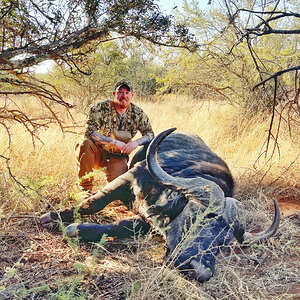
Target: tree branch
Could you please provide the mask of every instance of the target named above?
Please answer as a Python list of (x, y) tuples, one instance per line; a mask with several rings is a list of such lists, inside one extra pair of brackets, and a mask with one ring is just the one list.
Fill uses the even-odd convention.
[(289, 68), (282, 70), (279, 71), (272, 75), (266, 79), (262, 81), (253, 87), (253, 90), (260, 86), (261, 85), (262, 85), (268, 81), (272, 79), (276, 78), (281, 75), (288, 72), (300, 70), (300, 65), (298, 66), (297, 66)]
[(300, 29), (288, 30), (278, 30), (272, 29), (268, 24), (267, 28), (269, 29), (263, 28), (265, 29), (246, 29), (247, 33), (257, 35), (255, 36), (260, 36), (272, 34), (282, 34), (287, 35), (296, 34), (300, 34)]

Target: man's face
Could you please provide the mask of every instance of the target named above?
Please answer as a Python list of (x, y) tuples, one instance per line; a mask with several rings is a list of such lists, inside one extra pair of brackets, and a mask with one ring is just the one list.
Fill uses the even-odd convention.
[(114, 98), (114, 102), (118, 107), (122, 109), (126, 109), (130, 104), (130, 102), (133, 96), (133, 94), (131, 91), (130, 92), (126, 86), (122, 86), (124, 87), (120, 87), (117, 91), (113, 92)]

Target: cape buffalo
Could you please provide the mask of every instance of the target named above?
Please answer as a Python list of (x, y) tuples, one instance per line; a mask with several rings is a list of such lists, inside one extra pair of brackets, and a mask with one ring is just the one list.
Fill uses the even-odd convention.
[[(183, 273), (202, 282), (208, 280), (214, 273), (216, 255), (219, 251), (220, 246), (229, 244), (234, 237), (241, 243), (246, 239), (253, 238), (254, 234), (246, 233), (240, 221), (240, 212), (238, 201), (232, 198), (234, 186), (232, 176), (226, 163), (214, 153), (210, 149), (200, 138), (194, 135), (178, 133), (172, 133), (176, 128), (172, 128), (161, 133), (153, 140), (147, 150), (146, 159), (138, 162), (141, 153), (137, 153), (133, 160), (136, 164), (128, 171), (105, 186), (100, 192), (84, 201), (76, 208), (65, 209), (61, 211), (44, 214), (41, 218), (42, 225), (49, 228), (59, 220), (68, 223), (72, 222), (75, 211), (82, 215), (87, 215), (95, 213), (101, 210), (112, 201), (118, 199), (137, 213), (141, 217), (134, 220), (124, 220), (117, 223), (106, 225), (87, 223), (73, 223), (66, 228), (66, 232), (70, 237), (77, 236), (83, 241), (99, 241), (104, 234), (117, 237), (128, 237), (138, 233), (146, 233), (151, 226), (158, 230), (165, 237), (167, 249), (165, 261), (179, 269)], [(275, 200), (275, 216), (272, 224), (269, 229), (255, 235), (255, 239), (267, 238), (275, 233), (279, 224), (279, 210)]]

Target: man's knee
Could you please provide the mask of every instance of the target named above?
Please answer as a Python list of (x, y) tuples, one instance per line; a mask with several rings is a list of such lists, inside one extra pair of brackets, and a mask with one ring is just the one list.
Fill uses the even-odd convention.
[(97, 147), (94, 142), (89, 139), (85, 139), (87, 140), (84, 140), (82, 144), (80, 145), (79, 152), (79, 158), (81, 158), (81, 157), (84, 153), (93, 152), (93, 154), (96, 150), (96, 146)]
[(127, 159), (125, 157), (123, 158), (113, 158), (111, 157), (108, 162), (107, 169), (107, 178), (108, 182), (110, 182), (121, 175), (128, 171)]

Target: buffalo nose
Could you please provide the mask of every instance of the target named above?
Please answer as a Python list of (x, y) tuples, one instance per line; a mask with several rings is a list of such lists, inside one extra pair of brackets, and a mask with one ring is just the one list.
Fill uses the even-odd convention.
[(192, 261), (191, 259), (190, 265), (192, 268), (193, 269), (189, 271), (189, 276), (199, 281), (199, 282), (203, 282), (207, 281), (212, 277), (213, 273), (210, 268), (206, 267), (202, 264), (199, 262), (193, 259)]

